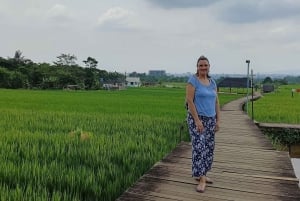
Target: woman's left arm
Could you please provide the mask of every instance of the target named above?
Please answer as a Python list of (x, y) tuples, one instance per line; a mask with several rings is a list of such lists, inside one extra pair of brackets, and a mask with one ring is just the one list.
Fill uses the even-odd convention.
[(220, 107), (218, 95), (217, 90), (216, 92), (216, 101), (215, 105), (216, 115), (216, 129), (214, 130), (218, 131), (219, 130), (220, 118)]

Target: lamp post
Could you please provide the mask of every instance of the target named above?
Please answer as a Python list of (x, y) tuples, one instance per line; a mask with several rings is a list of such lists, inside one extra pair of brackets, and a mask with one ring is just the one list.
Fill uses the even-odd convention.
[(254, 86), (253, 75), (254, 77), (253, 73), (253, 69), (251, 69), (251, 85), (252, 93), (251, 92), (252, 95), (251, 107), (252, 106), (251, 112), (252, 116), (251, 114), (252, 117), (252, 121), (254, 121), (254, 106), (253, 108), (254, 100), (254, 90), (253, 92), (254, 88), (253, 90)]
[(246, 60), (247, 66), (247, 95), (246, 110), (247, 115), (248, 113), (248, 107), (249, 97), (248, 99), (249, 93), (249, 68), (250, 60)]

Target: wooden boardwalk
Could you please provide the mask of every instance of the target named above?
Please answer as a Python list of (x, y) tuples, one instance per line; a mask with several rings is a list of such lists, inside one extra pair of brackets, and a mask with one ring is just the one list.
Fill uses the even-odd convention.
[(256, 201), (269, 200), (300, 201), (300, 191), (298, 185), (298, 180), (295, 176), (291, 161), (287, 152), (282, 152), (274, 150), (269, 142), (257, 127), (245, 113), (241, 109), (241, 105), (244, 99), (241, 99), (231, 102), (223, 107), (221, 113), (221, 120), (220, 131), (216, 133), (216, 146), (213, 167), (208, 176), (214, 180), (214, 184), (208, 184), (205, 193), (199, 193), (195, 191), (197, 183), (191, 176), (191, 144), (187, 142), (182, 142), (168, 155), (156, 164), (131, 187), (116, 200), (121, 201), (134, 201), (149, 200), (164, 201), (177, 200), (188, 201), (203, 200), (212, 201), (231, 200)]

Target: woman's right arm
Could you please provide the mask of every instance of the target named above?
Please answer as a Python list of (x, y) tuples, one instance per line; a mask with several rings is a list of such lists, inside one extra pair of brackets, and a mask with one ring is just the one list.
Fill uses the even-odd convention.
[(186, 87), (186, 99), (188, 106), (189, 111), (193, 118), (194, 119), (197, 131), (202, 132), (203, 130), (203, 126), (202, 122), (199, 118), (194, 102), (195, 88), (192, 84), (188, 83)]

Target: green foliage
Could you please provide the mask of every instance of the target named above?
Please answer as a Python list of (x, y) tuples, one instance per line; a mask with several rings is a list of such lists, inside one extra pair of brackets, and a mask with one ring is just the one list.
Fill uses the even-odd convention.
[(87, 60), (82, 61), (85, 63), (85, 64), (87, 68), (96, 68), (98, 63), (98, 62), (95, 58), (89, 57), (88, 56)]
[(273, 81), (271, 77), (266, 77), (263, 81), (262, 83), (265, 84), (269, 83), (273, 83)]
[(286, 76), (284, 79), (288, 81), (289, 84), (293, 84), (300, 83), (300, 76)]
[[(300, 99), (300, 93), (295, 93), (293, 98), (291, 93), (292, 89), (300, 88), (300, 85), (282, 85), (277, 88), (275, 92), (263, 94), (261, 98), (253, 102), (254, 114), (254, 119), (259, 122), (270, 123), (281, 123), (296, 124), (300, 124), (300, 103), (299, 105)], [(249, 116), (252, 117), (252, 110), (251, 103), (249, 103)]]
[[(292, 97), (291, 93), (292, 89), (300, 88), (300, 85), (280, 85), (275, 92), (265, 94), (258, 100), (253, 102), (254, 113), (253, 114), (256, 121), (264, 123), (300, 124), (300, 93), (295, 93)], [(286, 146), (294, 144), (300, 143), (300, 134), (299, 129), (281, 128), (263, 128), (263, 132), (270, 138), (275, 146)], [(252, 110), (251, 103), (249, 103), (249, 116), (253, 117), (252, 116)]]
[(10, 88), (15, 89), (22, 88), (27, 82), (26, 75), (25, 77), (22, 73), (15, 71), (9, 71), (4, 68), (1, 68), (0, 66), (0, 78), (1, 82), (0, 83), (0, 87), (6, 88)]
[[(180, 140), (180, 129), (184, 122), (186, 114), (184, 103), (185, 91), (181, 88), (142, 88), (119, 91), (54, 91), (0, 90), (0, 111), (1, 115), (0, 122), (0, 200), (95, 200), (114, 200), (160, 159), (172, 150)], [(221, 104), (238, 97), (233, 95), (220, 95)], [(190, 140), (187, 131), (182, 133), (182, 140)]]
[(300, 143), (300, 131), (299, 129), (283, 128), (262, 128), (263, 132), (272, 140), (273, 144), (278, 145), (282, 145), (287, 146)]
[(0, 67), (0, 81), (1, 79), (0, 86), (2, 88), (8, 88), (10, 86), (9, 79), (11, 72), (5, 68)]
[(55, 62), (54, 63), (55, 65), (60, 66), (74, 66), (78, 65), (76, 63), (77, 57), (75, 55), (67, 54), (62, 54), (56, 58), (59, 59)]
[(75, 63), (76, 56), (68, 54), (63, 54), (58, 57), (58, 61), (53, 65), (42, 63), (37, 64), (21, 56), (21, 52), (16, 52), (15, 58), (9, 59), (0, 58), (0, 88), (10, 88), (51, 89), (62, 89), (70, 85), (76, 85), (83, 89), (97, 89), (101, 88), (100, 78), (106, 83), (124, 82), (124, 75), (114, 72), (109, 72), (102, 70), (96, 68), (97, 64), (96, 60), (90, 57), (85, 61), (88, 68), (81, 67)]

